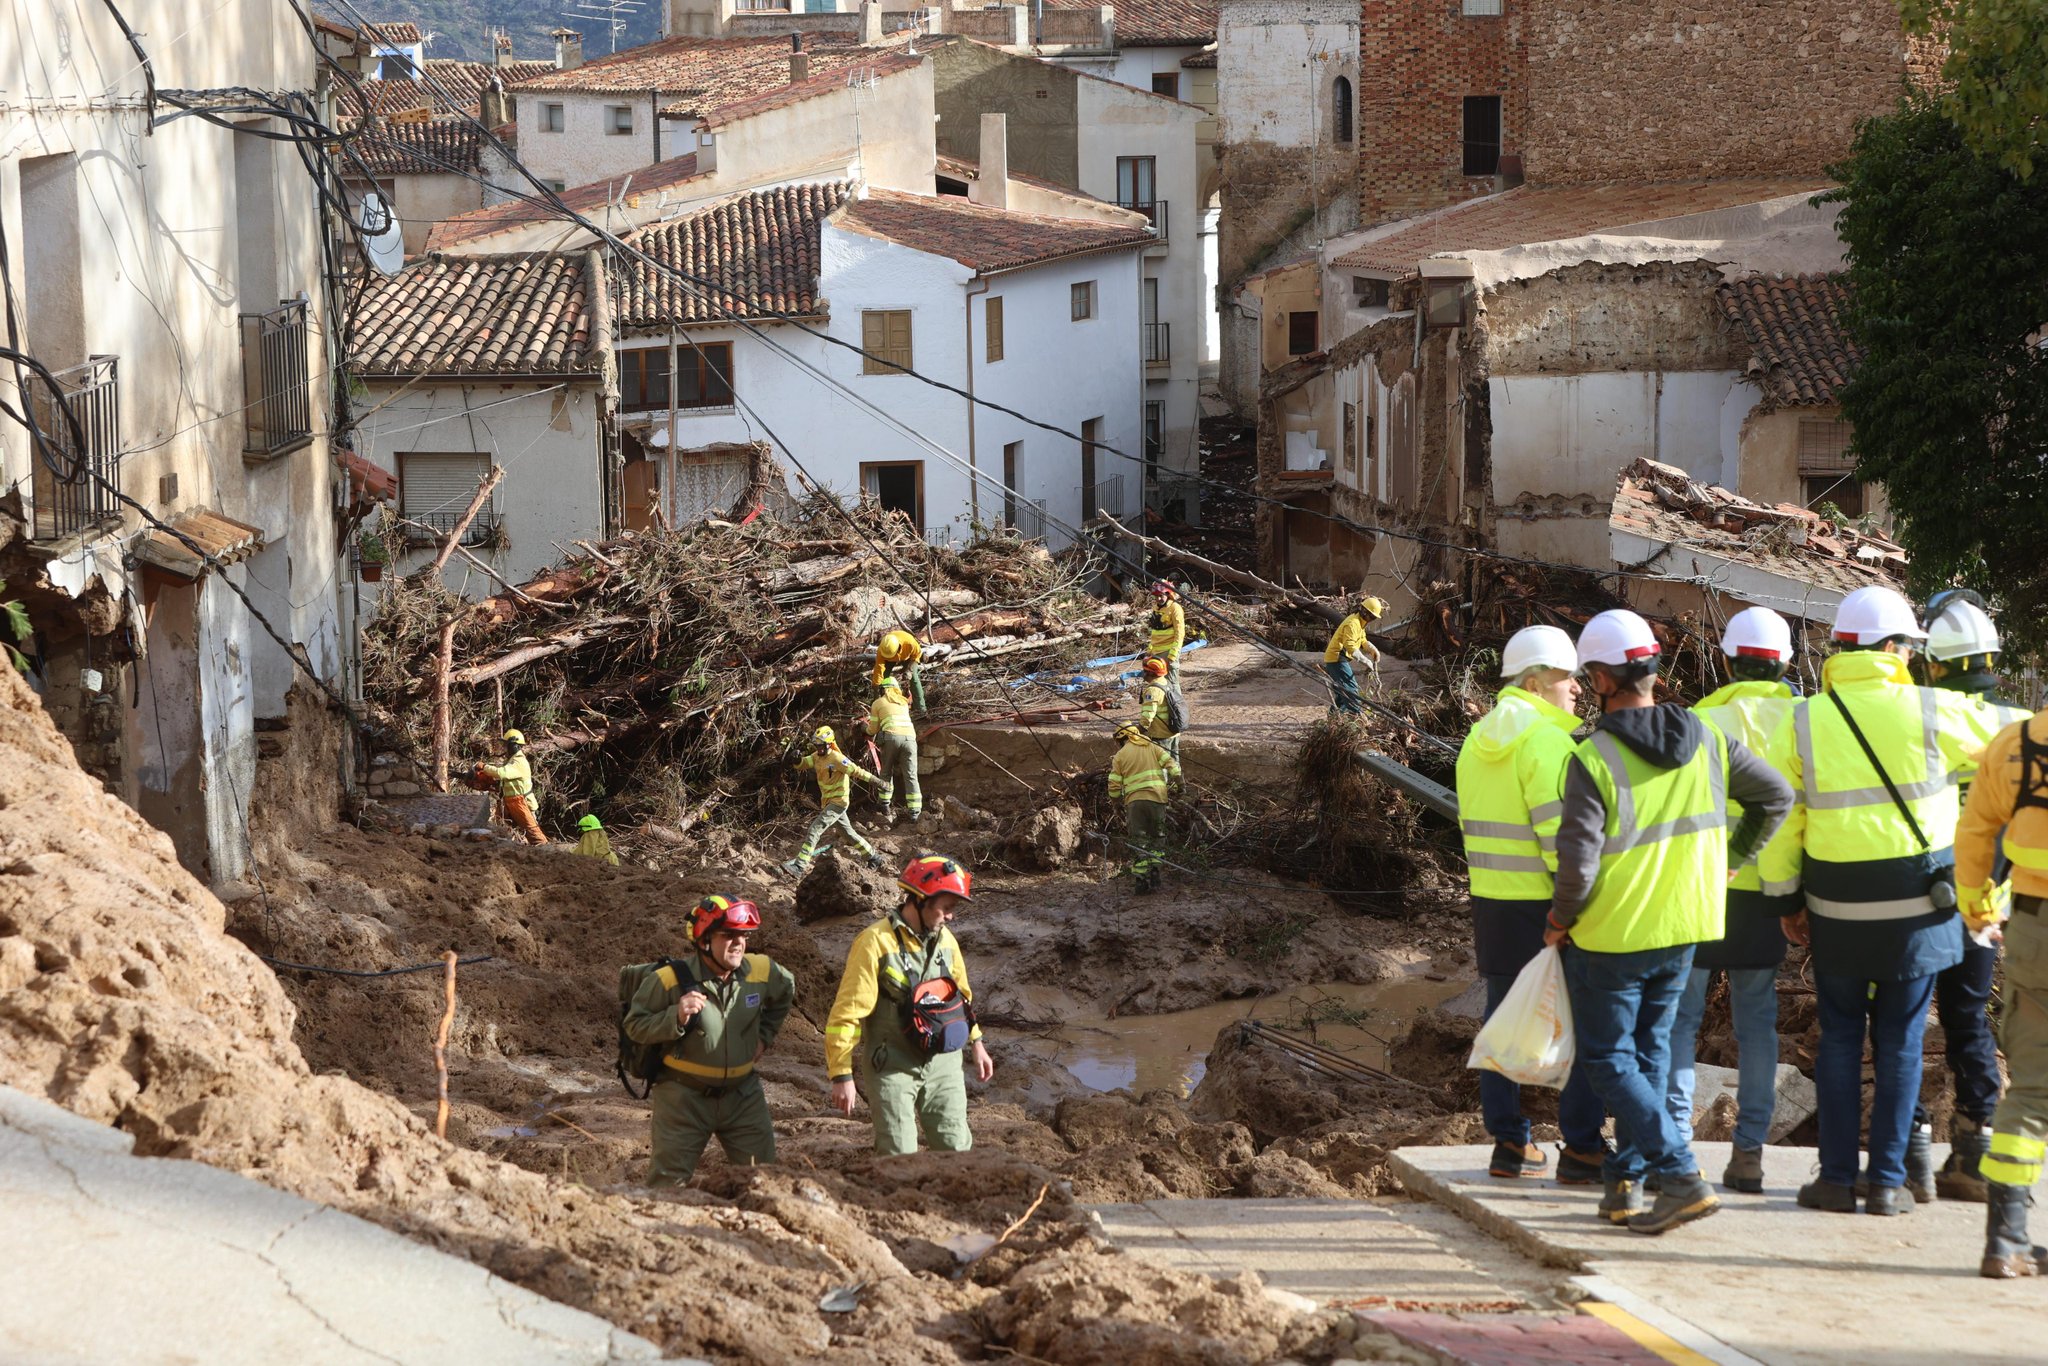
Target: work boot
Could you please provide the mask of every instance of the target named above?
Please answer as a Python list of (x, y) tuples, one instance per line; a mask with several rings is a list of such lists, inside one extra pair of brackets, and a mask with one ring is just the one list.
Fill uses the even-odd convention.
[(1931, 1150), (1931, 1123), (1917, 1122), (1910, 1128), (1905, 1159), (1906, 1173), (1904, 1187), (1918, 1204), (1930, 1204), (1936, 1201), (1936, 1189)]
[(884, 812), (881, 819), (884, 828), (893, 829), (897, 822), (897, 810), (893, 807), (889, 807)]
[(871, 869), (882, 870), (887, 866), (887, 860), (880, 850), (871, 850), (867, 856), (867, 864)]
[(1604, 1192), (1598, 1207), (1598, 1216), (1609, 1223), (1624, 1224), (1643, 1211), (1642, 1193), (1637, 1181), (1603, 1177)]
[(1559, 1186), (1591, 1186), (1603, 1183), (1604, 1161), (1614, 1150), (1612, 1145), (1603, 1141), (1602, 1149), (1586, 1152), (1577, 1151), (1564, 1144), (1559, 1144), (1556, 1177)]
[(1987, 1222), (1986, 1249), (1980, 1268), (1981, 1277), (1996, 1279), (2012, 1279), (2048, 1274), (2048, 1249), (2031, 1244), (2027, 1227), (2027, 1214), (2032, 1194), (2027, 1188), (1986, 1181)]
[(1880, 1216), (1892, 1216), (1910, 1214), (1915, 1208), (1916, 1198), (1908, 1186), (1874, 1186), (1869, 1189), (1865, 1202), (1865, 1213)]
[(1704, 1179), (1695, 1173), (1689, 1177), (1667, 1176), (1660, 1181), (1660, 1193), (1648, 1211), (1629, 1218), (1625, 1222), (1631, 1231), (1653, 1236), (1660, 1235), (1679, 1225), (1707, 1217), (1720, 1209), (1720, 1202)]
[(1980, 1160), (1988, 1153), (1991, 1134), (1989, 1128), (1959, 1117), (1951, 1123), (1951, 1153), (1935, 1180), (1936, 1190), (1941, 1200), (1981, 1203), (1987, 1202), (1987, 1184), (1979, 1169)]
[(793, 858), (783, 862), (780, 866), (781, 870), (796, 878), (800, 879), (806, 875), (810, 866), (808, 862), (797, 858)]
[(1134, 875), (1134, 894), (1142, 896), (1150, 894), (1155, 888), (1149, 873), (1137, 872)]
[(1489, 1164), (1489, 1175), (1497, 1178), (1540, 1177), (1549, 1163), (1541, 1148), (1533, 1144), (1520, 1144), (1496, 1142)]
[(1739, 1147), (1732, 1147), (1730, 1158), (1722, 1177), (1722, 1184), (1730, 1190), (1742, 1193), (1758, 1194), (1763, 1192), (1763, 1161), (1760, 1149), (1746, 1149)]
[(1853, 1187), (1817, 1179), (1802, 1186), (1797, 1194), (1797, 1204), (1802, 1207), (1827, 1212), (1854, 1214), (1857, 1210), (1857, 1193)]

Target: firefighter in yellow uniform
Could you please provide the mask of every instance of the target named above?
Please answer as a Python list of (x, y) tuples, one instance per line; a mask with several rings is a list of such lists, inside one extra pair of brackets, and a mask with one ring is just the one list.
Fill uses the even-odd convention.
[(1142, 681), (1140, 689), (1140, 724), (1149, 738), (1178, 763), (1181, 734), (1172, 728), (1170, 713), (1170, 695), (1179, 692), (1167, 679), (1168, 666), (1166, 661), (1157, 656), (1147, 655), (1142, 664)]
[(653, 1150), (648, 1185), (679, 1185), (689, 1181), (710, 1138), (718, 1137), (728, 1162), (739, 1166), (775, 1163), (775, 1137), (763, 1087), (753, 1068), (761, 1055), (773, 1043), (795, 1004), (794, 976), (766, 956), (745, 952), (762, 923), (755, 903), (712, 896), (699, 901), (692, 918), (693, 958), (665, 961), (640, 984), (622, 1022), (627, 1036), (644, 1045), (663, 1044), (663, 1076), (651, 1088)]
[(550, 843), (537, 822), (537, 804), (530, 763), (524, 752), (525, 740), (522, 732), (516, 728), (507, 730), (503, 737), (507, 752), (506, 760), (496, 765), (481, 762), (476, 765), (476, 773), (481, 777), (498, 783), (506, 822), (521, 833), (529, 844), (542, 845)]
[(2012, 863), (2010, 918), (2003, 923), (2005, 982), (1999, 1032), (2009, 1071), (2008, 1087), (1996, 1105), (1988, 1148), (1977, 1165), (1987, 1191), (1987, 1235), (1981, 1275), (2001, 1279), (2048, 1274), (2048, 1250), (2030, 1241), (2026, 1214), (2048, 1150), (2048, 710), (1998, 732), (1984, 753), (1958, 826), (1955, 845), (1958, 904), (1973, 935), (1987, 935), (2000, 916), (1993, 869), (2003, 827), (2003, 851)]
[(880, 782), (877, 795), (884, 809), (884, 824), (893, 828), (895, 823), (894, 796), (899, 783), (904, 797), (904, 809), (913, 824), (921, 819), (923, 804), (918, 771), (918, 740), (909, 705), (893, 675), (885, 679), (871, 704), (864, 728), (875, 738), (880, 758)]
[(1108, 781), (1109, 800), (1126, 802), (1127, 836), (1132, 854), (1132, 870), (1137, 894), (1147, 894), (1159, 887), (1167, 825), (1169, 785), (1181, 779), (1179, 761), (1151, 741), (1139, 726), (1128, 722), (1118, 727), (1115, 736), (1123, 743), (1112, 763)]
[(830, 845), (830, 833), (835, 826), (843, 828), (856, 847), (862, 850), (871, 866), (881, 867), (881, 854), (854, 829), (848, 816), (852, 777), (877, 786), (881, 779), (851, 761), (837, 746), (835, 732), (828, 726), (821, 726), (813, 734), (811, 751), (798, 759), (793, 767), (814, 773), (819, 789), (820, 811), (810, 824), (798, 854), (781, 867), (798, 878), (807, 873), (816, 856)]
[[(967, 1118), (963, 1053), (972, 1057), (978, 1081), (991, 1080), (994, 1067), (972, 1015), (972, 991), (960, 946), (947, 926), (958, 909), (971, 901), (971, 874), (949, 857), (927, 853), (910, 861), (899, 880), (906, 896), (899, 907), (855, 938), (824, 1030), (832, 1106), (850, 1118), (862, 1093), (872, 1112), (875, 1152), (888, 1156), (916, 1152), (921, 1137), (926, 1148), (962, 1152), (973, 1144)], [(935, 1034), (919, 1029), (914, 1006), (919, 998), (956, 1002), (953, 1021)]]
[(1184, 609), (1172, 584), (1162, 580), (1151, 585), (1154, 608), (1147, 621), (1148, 633), (1147, 653), (1165, 661), (1167, 667), (1165, 676), (1172, 687), (1179, 688), (1179, 656), (1185, 644), (1186, 628)]
[(594, 814), (587, 814), (579, 820), (578, 827), (580, 834), (575, 853), (581, 856), (595, 858), (611, 866), (619, 866), (620, 860), (612, 849), (606, 832), (599, 817)]
[(871, 684), (880, 689), (892, 673), (907, 676), (918, 715), (926, 712), (926, 703), (919, 670), (922, 651), (920, 643), (914, 634), (902, 629), (892, 629), (884, 634), (879, 641), (871, 674)]
[(1380, 654), (1368, 638), (1368, 625), (1384, 616), (1387, 606), (1384, 600), (1370, 595), (1360, 595), (1352, 612), (1346, 616), (1329, 638), (1324, 655), (1324, 667), (1333, 688), (1332, 720), (1339, 715), (1360, 715), (1364, 710), (1354, 666), (1363, 667), (1376, 677)]

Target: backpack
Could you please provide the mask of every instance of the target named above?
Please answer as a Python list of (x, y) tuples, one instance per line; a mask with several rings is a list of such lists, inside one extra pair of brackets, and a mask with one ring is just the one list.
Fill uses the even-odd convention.
[(943, 977), (919, 983), (908, 993), (904, 1009), (906, 1033), (912, 1044), (929, 1056), (958, 1052), (966, 1047), (976, 1022), (974, 1010), (950, 977)]
[[(652, 1084), (666, 1074), (664, 1059), (667, 1043), (643, 1044), (629, 1037), (623, 1025), (632, 1002), (649, 976), (664, 971), (668, 973), (670, 986), (685, 980), (687, 974), (682, 964), (674, 958), (663, 958), (652, 962), (625, 965), (620, 971), (617, 1019), (617, 1052), (615, 1072), (628, 1094), (636, 1099), (645, 1099), (651, 1092)], [(635, 1091), (633, 1083), (636, 1078), (646, 1084), (642, 1090)]]
[(1162, 685), (1165, 699), (1165, 725), (1169, 735), (1178, 735), (1186, 731), (1188, 720), (1186, 704), (1180, 689)]

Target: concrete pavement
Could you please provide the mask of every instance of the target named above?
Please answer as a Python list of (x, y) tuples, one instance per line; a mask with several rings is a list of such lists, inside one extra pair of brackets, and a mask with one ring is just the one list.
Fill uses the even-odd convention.
[(0, 1087), (0, 1345), (0, 1359), (46, 1366), (206, 1363), (210, 1366), (359, 1366), (363, 1363), (488, 1363), (492, 1366), (578, 1366), (665, 1360), (652, 1343), (359, 1219), (197, 1162), (133, 1157), (131, 1138), (10, 1088)]

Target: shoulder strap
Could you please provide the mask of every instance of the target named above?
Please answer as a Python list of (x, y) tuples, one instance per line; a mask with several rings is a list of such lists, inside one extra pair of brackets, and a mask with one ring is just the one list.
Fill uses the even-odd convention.
[(1839, 691), (1831, 691), (1828, 695), (1844, 719), (1881, 781), (1891, 799), (1909, 826), (1924, 852), (1931, 851), (1931, 846), (1917, 820), (1844, 702)]
[(679, 977), (674, 959), (662, 959), (657, 962), (656, 969), (656, 975), (660, 980), (665, 988), (669, 990), (676, 990), (679, 985)]

